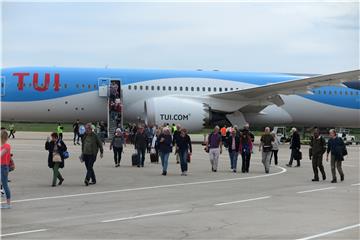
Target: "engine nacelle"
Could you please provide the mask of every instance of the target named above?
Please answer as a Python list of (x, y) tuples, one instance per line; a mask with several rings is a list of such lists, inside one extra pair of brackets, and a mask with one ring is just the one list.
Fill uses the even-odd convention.
[(185, 128), (189, 131), (196, 131), (201, 130), (204, 126), (204, 124), (209, 117), (209, 112), (204, 104), (195, 100), (178, 97), (162, 97), (152, 98), (144, 102), (145, 122), (148, 124), (153, 124), (162, 125), (168, 123), (171, 125), (174, 123), (179, 124)]

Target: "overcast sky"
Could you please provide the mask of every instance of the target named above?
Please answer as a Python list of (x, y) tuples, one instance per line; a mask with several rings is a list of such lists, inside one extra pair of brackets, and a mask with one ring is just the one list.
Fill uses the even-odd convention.
[(293, 3), (289, 2), (275, 3), (153, 3), (91, 3), (2, 3), (2, 66), (50, 66), (103, 67), (174, 69), (213, 69), (237, 71), (315, 73), (329, 73), (359, 68), (359, 2), (335, 3)]

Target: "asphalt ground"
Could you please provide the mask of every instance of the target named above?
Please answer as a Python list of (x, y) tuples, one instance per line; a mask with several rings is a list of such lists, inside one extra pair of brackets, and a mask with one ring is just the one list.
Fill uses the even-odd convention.
[[(97, 184), (86, 187), (83, 182), (85, 175), (85, 165), (79, 162), (80, 146), (74, 146), (71, 141), (66, 141), (71, 155), (61, 172), (65, 180), (62, 186), (51, 187), (52, 170), (47, 167), (47, 153), (44, 149), (46, 134), (39, 134), (35, 138), (27, 133), (18, 133), (18, 139), (11, 139), (16, 166), (16, 170), (10, 173), (10, 186), (13, 198), (12, 209), (1, 210), (1, 239), (360, 239), (359, 202), (360, 187), (359, 164), (360, 151), (358, 146), (348, 146), (349, 154), (343, 164), (345, 175), (345, 181), (331, 184), (330, 164), (324, 160), (324, 164), (327, 175), (326, 181), (312, 182), (313, 173), (307, 146), (302, 146), (303, 158), (300, 168), (286, 168), (290, 152), (287, 145), (281, 145), (279, 153), (279, 165), (275, 167), (272, 161), (270, 174), (265, 174), (261, 159), (261, 155), (256, 145), (251, 160), (250, 173), (231, 173), (228, 154), (225, 150), (220, 157), (218, 172), (211, 172), (209, 158), (200, 144), (194, 145), (193, 154), (188, 176), (180, 176), (180, 168), (172, 153), (167, 176), (161, 176), (161, 164), (150, 163), (148, 154), (144, 168), (131, 167), (131, 155), (134, 150), (132, 145), (126, 145), (120, 168), (115, 168), (109, 145), (105, 145), (104, 159), (98, 158), (95, 164)], [(239, 157), (238, 171), (241, 167), (241, 158)]]

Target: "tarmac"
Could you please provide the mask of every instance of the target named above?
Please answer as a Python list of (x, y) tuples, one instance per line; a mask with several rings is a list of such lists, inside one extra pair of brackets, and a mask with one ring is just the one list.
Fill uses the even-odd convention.
[(79, 161), (80, 146), (73, 146), (70, 134), (64, 134), (71, 157), (65, 161), (65, 168), (60, 170), (65, 180), (62, 186), (51, 187), (52, 170), (47, 167), (47, 153), (44, 149), (46, 133), (33, 133), (17, 132), (17, 138), (9, 141), (13, 148), (16, 170), (9, 175), (12, 195), (12, 209), (1, 210), (1, 239), (8, 239), (356, 239), (360, 238), (359, 202), (360, 185), (359, 168), (360, 146), (348, 146), (348, 155), (343, 163), (345, 181), (331, 184), (330, 163), (323, 160), (327, 177), (326, 181), (312, 182), (313, 175), (311, 162), (308, 158), (308, 146), (302, 146), (303, 158), (300, 168), (288, 168), (284, 166), (289, 160), (290, 151), (287, 144), (280, 146), (278, 167), (271, 163), (270, 174), (265, 174), (261, 159), (261, 155), (256, 144), (251, 160), (250, 173), (241, 173), (241, 158), (239, 157), (237, 173), (231, 172), (228, 154), (225, 149), (220, 157), (218, 172), (211, 172), (209, 158), (200, 144), (194, 144), (193, 153), (188, 176), (180, 176), (180, 167), (176, 162), (174, 153), (171, 157), (167, 176), (161, 176), (161, 164), (150, 163), (148, 154), (144, 168), (131, 167), (131, 155), (134, 151), (133, 145), (126, 145), (120, 168), (115, 168), (111, 151), (107, 142), (103, 159), (98, 158), (95, 164), (97, 184), (86, 187), (83, 182), (85, 175), (85, 165)]

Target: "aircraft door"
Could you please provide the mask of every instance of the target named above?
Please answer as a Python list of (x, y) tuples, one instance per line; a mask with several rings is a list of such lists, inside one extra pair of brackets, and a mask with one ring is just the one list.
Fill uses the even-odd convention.
[(98, 78), (98, 89), (99, 97), (108, 97), (109, 95), (109, 79), (104, 78), (100, 78), (99, 80)]

